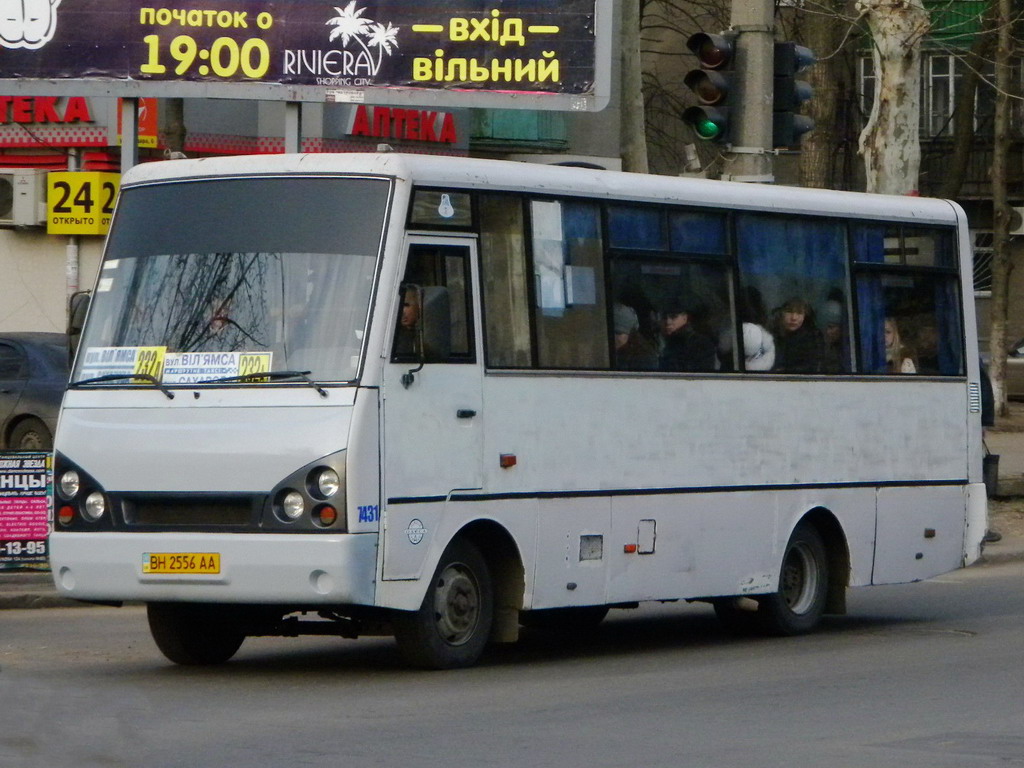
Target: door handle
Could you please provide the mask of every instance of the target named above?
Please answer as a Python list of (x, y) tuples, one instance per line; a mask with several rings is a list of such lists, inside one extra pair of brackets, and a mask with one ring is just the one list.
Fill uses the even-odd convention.
[(467, 409), (459, 409), (456, 414), (458, 419), (469, 419), (475, 417), (477, 412), (475, 410)]

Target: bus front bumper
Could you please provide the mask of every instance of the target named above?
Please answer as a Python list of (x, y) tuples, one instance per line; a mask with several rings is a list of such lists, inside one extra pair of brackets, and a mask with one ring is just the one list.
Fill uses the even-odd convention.
[(52, 575), (60, 596), (92, 602), (169, 601), (294, 605), (374, 605), (377, 544), (377, 534), (326, 535), (142, 533), (55, 533), (49, 538)]

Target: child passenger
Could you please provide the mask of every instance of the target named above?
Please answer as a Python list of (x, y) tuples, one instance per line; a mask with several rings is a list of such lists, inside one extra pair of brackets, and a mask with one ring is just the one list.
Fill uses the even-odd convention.
[(884, 323), (884, 333), (886, 356), (886, 369), (888, 373), (903, 374), (917, 374), (917, 368), (913, 353), (902, 341), (898, 325), (895, 319), (891, 317), (886, 317)]
[(821, 373), (823, 353), (823, 337), (815, 325), (812, 311), (808, 302), (799, 298), (791, 298), (776, 310), (774, 333), (776, 352), (775, 370), (784, 373)]

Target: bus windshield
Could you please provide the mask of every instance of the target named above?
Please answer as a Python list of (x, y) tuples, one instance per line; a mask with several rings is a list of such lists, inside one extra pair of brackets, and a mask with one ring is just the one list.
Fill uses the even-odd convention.
[(118, 208), (71, 382), (123, 375), (126, 382), (143, 383), (142, 373), (168, 385), (226, 381), (256, 384), (290, 379), (255, 374), (285, 370), (301, 372), (318, 381), (342, 382), (356, 379), (390, 192), (388, 180), (362, 177), (291, 177), (283, 176), (162, 183), (126, 189)]

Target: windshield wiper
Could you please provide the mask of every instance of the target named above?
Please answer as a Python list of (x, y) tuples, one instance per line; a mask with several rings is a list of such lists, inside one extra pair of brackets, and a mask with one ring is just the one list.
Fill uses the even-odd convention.
[(310, 371), (286, 370), (278, 371), (254, 372), (200, 381), (194, 383), (201, 384), (226, 383), (256, 381), (263, 379), (280, 380), (295, 378), (301, 379), (307, 384), (315, 389), (323, 397), (328, 397), (328, 392), (317, 382), (309, 378)]
[(133, 373), (129, 374), (109, 374), (81, 380), (69, 384), (69, 387), (76, 387), (89, 384), (127, 380), (142, 380), (150, 383), (170, 399), (174, 399), (175, 395), (171, 390), (164, 386), (160, 380), (150, 374), (140, 373)]

